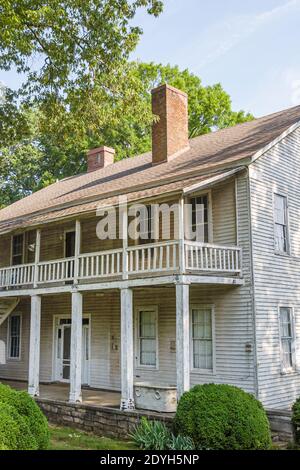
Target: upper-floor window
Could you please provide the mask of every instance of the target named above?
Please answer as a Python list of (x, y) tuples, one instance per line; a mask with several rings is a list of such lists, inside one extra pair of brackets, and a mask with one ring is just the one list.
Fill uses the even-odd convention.
[(18, 314), (14, 315), (9, 316), (8, 330), (8, 357), (11, 359), (19, 359), (21, 351), (20, 352), (21, 332), (21, 316)]
[(146, 205), (140, 213), (140, 225), (139, 244), (150, 243), (154, 242), (153, 238), (154, 222), (153, 216), (152, 209), (151, 205)]
[(293, 312), (291, 307), (280, 307), (279, 311), (280, 323), (280, 333), (281, 349), (281, 353), (282, 371), (288, 371), (294, 368), (295, 364), (295, 344), (294, 331), (293, 316)]
[(212, 371), (213, 369), (213, 311), (212, 307), (201, 307), (197, 308), (192, 308), (191, 314), (192, 347), (192, 365), (193, 369)]
[(286, 197), (278, 194), (274, 194), (274, 226), (275, 248), (276, 253), (288, 253), (289, 249), (288, 238), (288, 222), (287, 201)]
[(137, 327), (138, 331), (138, 365), (140, 366), (157, 367), (157, 310), (154, 308), (142, 308), (138, 310), (138, 323)]
[(191, 229), (192, 233), (191, 233), (193, 240), (194, 240), (206, 243), (209, 241), (209, 222), (208, 195), (204, 195), (191, 198), (189, 202), (191, 205), (190, 212), (191, 210)]
[(24, 237), (23, 233), (18, 235), (14, 235), (12, 238), (12, 265), (18, 265), (23, 263), (24, 243)]

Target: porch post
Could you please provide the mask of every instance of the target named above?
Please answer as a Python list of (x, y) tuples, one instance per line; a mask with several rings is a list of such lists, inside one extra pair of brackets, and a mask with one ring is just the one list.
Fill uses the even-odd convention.
[(40, 254), (41, 236), (41, 230), (39, 229), (37, 229), (36, 233), (35, 252), (35, 257), (34, 276), (34, 288), (36, 288), (38, 284), (38, 264), (40, 260)]
[(189, 284), (179, 283), (176, 286), (176, 359), (177, 381), (177, 399), (179, 400), (183, 393), (189, 390), (190, 386), (190, 366), (189, 345), (190, 341), (189, 322)]
[(29, 364), (28, 387), (28, 393), (32, 396), (39, 396), (39, 379), (40, 357), (40, 334), (41, 312), (41, 297), (37, 295), (31, 295), (31, 307), (30, 330), (30, 336), (29, 359)]
[(121, 403), (120, 408), (123, 410), (134, 409), (133, 382), (133, 293), (131, 289), (127, 288), (122, 288), (121, 291)]
[(78, 292), (72, 292), (72, 308), (71, 331), (71, 350), (70, 377), (70, 390), (69, 401), (73, 403), (82, 402), (81, 389), (82, 349), (82, 294)]
[(74, 284), (78, 284), (79, 270), (79, 257), (81, 249), (81, 224), (79, 220), (76, 220), (75, 227), (75, 252), (74, 271)]

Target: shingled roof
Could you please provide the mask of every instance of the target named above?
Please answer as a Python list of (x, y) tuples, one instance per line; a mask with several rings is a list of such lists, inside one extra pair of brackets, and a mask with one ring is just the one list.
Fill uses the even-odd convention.
[(250, 162), (252, 157), (270, 143), (280, 136), (292, 126), (300, 121), (300, 105), (253, 121), (191, 139), (189, 149), (172, 160), (153, 166), (151, 152), (117, 162), (107, 167), (91, 172), (67, 178), (51, 185), (1, 210), (0, 215), (0, 232), (15, 229), (19, 227), (44, 223), (51, 220), (95, 210), (100, 200), (112, 201), (119, 195), (128, 194), (130, 200), (135, 200), (181, 190), (186, 186), (210, 178), (219, 172), (241, 166)]

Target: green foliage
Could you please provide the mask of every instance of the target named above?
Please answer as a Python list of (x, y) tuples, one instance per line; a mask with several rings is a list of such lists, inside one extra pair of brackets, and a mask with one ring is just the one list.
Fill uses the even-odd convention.
[(40, 449), (47, 449), (49, 442), (49, 433), (47, 420), (33, 399), (29, 396), (27, 392), (14, 390), (7, 386), (0, 384), (0, 405), (5, 404), (11, 406), (22, 419), (29, 429), (35, 444), (35, 448)]
[(236, 387), (225, 385), (206, 384), (196, 386), (182, 396), (179, 402), (174, 424), (176, 432), (191, 437), (197, 449), (249, 450), (254, 449), (269, 449), (271, 445), (271, 439), (268, 420), (261, 404), (251, 395)]
[(149, 421), (144, 417), (142, 417), (140, 424), (136, 427), (132, 436), (131, 436), (136, 444), (142, 449), (147, 450), (192, 450), (194, 447), (192, 439), (184, 436), (174, 436), (164, 423), (157, 421)]
[(300, 444), (300, 396), (295, 402), (293, 405), (292, 410), (292, 422), (294, 426), (295, 430), (295, 439), (297, 444)]
[(0, 401), (0, 447), (9, 450), (36, 450), (38, 447), (35, 439), (26, 420), (17, 411), (12, 405)]
[(1, 2), (0, 17), (0, 69), (8, 70), (14, 66), (19, 73), (26, 74), (27, 80), (21, 91), (22, 95), (30, 98), (35, 97), (59, 96), (64, 103), (70, 105), (79, 98), (86, 100), (92, 88), (104, 86), (101, 76), (109, 77), (114, 75), (136, 46), (142, 30), (133, 24), (134, 17), (138, 8), (145, 8), (150, 15), (158, 16), (162, 12), (163, 2), (159, 0), (87, 0), (83, 1), (73, 0), (51, 0), (40, 2), (28, 2), (28, 0), (6, 0)]

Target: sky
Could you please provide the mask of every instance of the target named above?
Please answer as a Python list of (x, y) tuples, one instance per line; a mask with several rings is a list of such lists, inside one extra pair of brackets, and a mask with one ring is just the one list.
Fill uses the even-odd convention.
[[(187, 68), (202, 79), (204, 85), (220, 83), (231, 96), (234, 110), (243, 109), (252, 113), (257, 117), (296, 105), (300, 103), (300, 0), (165, 0), (164, 12), (159, 18), (155, 18), (142, 11), (137, 14), (134, 23), (142, 27), (144, 33), (132, 58), (150, 62), (177, 65), (182, 69)], [(0, 71), (0, 81), (13, 88), (18, 87), (22, 79), (14, 71), (6, 72)]]

